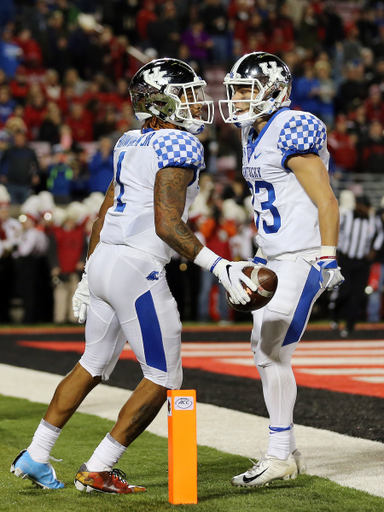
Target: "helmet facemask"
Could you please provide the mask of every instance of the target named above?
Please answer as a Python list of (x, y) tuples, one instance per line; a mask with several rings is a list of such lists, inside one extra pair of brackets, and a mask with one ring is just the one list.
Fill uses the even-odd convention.
[(202, 133), (206, 123), (210, 125), (213, 121), (214, 109), (213, 100), (206, 100), (204, 89), (206, 85), (205, 81), (199, 80), (199, 83), (190, 83), (179, 85), (170, 85), (166, 87), (166, 92), (169, 97), (175, 100), (176, 109), (172, 115), (168, 116), (167, 120), (178, 126), (184, 127), (188, 131), (194, 134)]

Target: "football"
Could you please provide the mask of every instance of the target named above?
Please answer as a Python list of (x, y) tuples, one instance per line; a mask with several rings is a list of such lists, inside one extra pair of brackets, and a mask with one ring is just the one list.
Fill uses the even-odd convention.
[(248, 312), (260, 309), (261, 308), (268, 304), (274, 295), (277, 288), (278, 280), (277, 276), (274, 271), (268, 268), (259, 266), (253, 267), (244, 267), (243, 272), (256, 284), (257, 288), (256, 292), (251, 291), (243, 282), (243, 286), (247, 291), (251, 299), (247, 304), (233, 304), (227, 291), (226, 293), (226, 298), (228, 305), (237, 311), (244, 312)]

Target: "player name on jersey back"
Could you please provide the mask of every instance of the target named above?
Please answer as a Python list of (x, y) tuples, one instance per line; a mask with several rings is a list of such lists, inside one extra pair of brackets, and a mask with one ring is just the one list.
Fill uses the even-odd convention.
[(151, 139), (156, 133), (155, 131), (148, 133), (142, 134), (139, 132), (135, 131), (133, 132), (128, 132), (123, 135), (118, 141), (115, 146), (115, 150), (123, 147), (134, 146), (148, 146)]

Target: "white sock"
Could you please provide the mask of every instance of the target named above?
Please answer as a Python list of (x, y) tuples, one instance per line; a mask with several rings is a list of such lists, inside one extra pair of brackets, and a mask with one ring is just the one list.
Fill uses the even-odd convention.
[(35, 462), (45, 463), (49, 463), (49, 455), (62, 430), (54, 426), (42, 419), (38, 427), (35, 432), (33, 439), (30, 445), (27, 450), (32, 458)]
[(109, 433), (106, 436), (95, 450), (93, 454), (86, 464), (89, 471), (97, 471), (110, 470), (118, 461), (124, 453), (126, 449), (126, 447), (117, 442)]
[(290, 432), (290, 453), (292, 453), (297, 449), (296, 444), (294, 428), (294, 424), (292, 422)]
[(286, 427), (277, 427), (269, 426), (269, 442), (268, 447), (267, 454), (275, 457), (281, 460), (286, 460), (290, 454), (290, 426)]

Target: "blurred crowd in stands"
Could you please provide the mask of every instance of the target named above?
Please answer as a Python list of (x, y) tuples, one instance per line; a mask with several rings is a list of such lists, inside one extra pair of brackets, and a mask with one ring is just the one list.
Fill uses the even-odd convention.
[[(128, 89), (129, 80), (143, 64), (157, 57), (176, 57), (188, 62), (208, 83), (207, 92), (216, 100), (224, 97), (223, 76), (244, 52), (266, 51), (279, 55), (289, 66), (294, 76), (291, 108), (311, 111), (327, 124), (331, 177), (334, 182), (360, 196), (364, 191), (355, 188), (354, 174), (373, 175), (374, 180), (384, 179), (384, 2), (358, 0), (0, 0), (0, 280), (0, 322), (23, 321), (27, 323), (53, 320), (58, 323), (74, 322), (68, 302), (81, 273), (90, 227), (113, 174), (112, 159), (114, 142), (127, 130), (141, 127), (133, 114)], [(253, 257), (255, 231), (247, 188), (241, 175), (242, 151), (237, 131), (216, 115), (214, 124), (199, 136), (204, 146), (207, 166), (201, 181), (201, 193), (191, 212), (190, 225), (211, 249), (230, 259)], [(169, 283), (178, 302), (183, 320), (215, 320), (225, 322), (236, 320), (211, 276), (175, 255), (168, 269)], [(24, 313), (18, 317), (9, 305), (19, 298)], [(380, 260), (380, 250), (371, 261)]]

